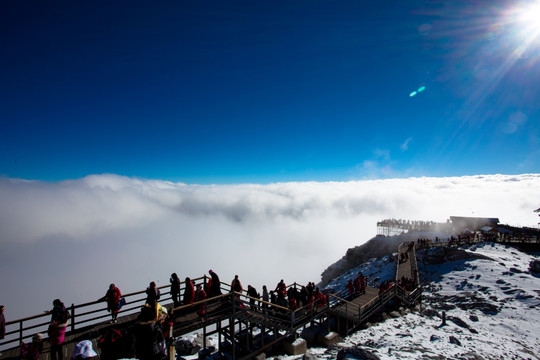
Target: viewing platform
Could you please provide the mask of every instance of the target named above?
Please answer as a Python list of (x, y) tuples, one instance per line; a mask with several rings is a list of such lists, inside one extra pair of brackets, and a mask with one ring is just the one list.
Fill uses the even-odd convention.
[[(173, 339), (196, 331), (202, 335), (203, 342), (202, 347), (206, 348), (207, 336), (217, 336), (219, 346), (218, 351), (225, 351), (234, 359), (245, 359), (252, 358), (265, 351), (270, 351), (284, 341), (295, 340), (301, 331), (310, 327), (314, 327), (327, 334), (333, 331), (342, 335), (346, 335), (360, 328), (373, 318), (379, 315), (388, 306), (394, 307), (402, 303), (411, 306), (420, 300), (421, 289), (416, 278), (416, 285), (414, 291), (408, 291), (394, 283), (384, 290), (367, 286), (364, 294), (344, 295), (345, 291), (326, 294), (327, 300), (324, 304), (317, 301), (299, 308), (291, 309), (272, 303), (249, 297), (245, 291), (238, 293), (231, 291), (231, 285), (221, 281), (221, 289), (224, 295), (173, 308), (169, 285), (159, 287), (162, 294), (160, 304), (167, 309), (173, 323), (165, 337)], [(63, 350), (63, 359), (70, 359), (75, 343), (84, 340), (91, 340), (95, 351), (99, 352), (98, 341), (107, 331), (114, 329), (126, 334), (133, 333), (141, 323), (138, 319), (142, 307), (146, 300), (145, 290), (123, 295), (127, 302), (122, 308), (116, 323), (110, 323), (110, 315), (106, 310), (106, 303), (98, 301), (67, 307), (71, 317)], [(50, 314), (41, 314), (35, 316), (8, 322), (6, 338), (1, 344), (2, 359), (12, 359), (19, 358), (19, 345), (21, 341), (28, 343), (34, 334), (40, 332), (46, 337)], [(416, 268), (414, 243), (411, 248), (401, 245), (398, 255), (403, 252), (409, 252), (408, 261), (402, 262), (397, 261), (396, 279), (413, 274)], [(41, 360), (50, 360), (50, 343), (45, 339)], [(205, 276), (191, 280), (196, 284), (204, 286), (208, 283), (209, 277)], [(168, 343), (169, 359), (175, 359), (174, 341)], [(302, 285), (295, 283), (286, 287), (301, 290)], [(206, 308), (204, 315), (197, 314), (203, 304)], [(186, 287), (182, 282), (181, 292)], [(227, 349), (221, 349), (226, 345)]]

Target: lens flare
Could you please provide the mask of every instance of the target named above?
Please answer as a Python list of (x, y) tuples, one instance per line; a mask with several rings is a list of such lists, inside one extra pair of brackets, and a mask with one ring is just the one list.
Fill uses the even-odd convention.
[(529, 4), (521, 9), (517, 12), (517, 20), (521, 23), (529, 30), (536, 33), (537, 36), (540, 31), (540, 1), (534, 1)]

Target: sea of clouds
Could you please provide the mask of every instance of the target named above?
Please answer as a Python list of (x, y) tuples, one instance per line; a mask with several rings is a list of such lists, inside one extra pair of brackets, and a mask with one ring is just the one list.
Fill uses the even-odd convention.
[(376, 235), (376, 222), (386, 218), (445, 221), (451, 216), (498, 217), (502, 223), (521, 226), (537, 226), (539, 219), (534, 210), (540, 207), (540, 174), (397, 179), (342, 182), (297, 182), (266, 184), (210, 185), (194, 185), (105, 174), (53, 183), (0, 177), (0, 304), (6, 305), (7, 320), (35, 314), (50, 308), (53, 298), (60, 298), (67, 304), (92, 301), (104, 295), (109, 283), (113, 282), (124, 292), (143, 291), (151, 280), (166, 286), (171, 272), (177, 272), (181, 278), (202, 276), (212, 268), (228, 283), (237, 273), (245, 288), (249, 283), (259, 289), (265, 284), (272, 288), (282, 279), (287, 283), (319, 282), (321, 271), (343, 256), (348, 248), (361, 244)]

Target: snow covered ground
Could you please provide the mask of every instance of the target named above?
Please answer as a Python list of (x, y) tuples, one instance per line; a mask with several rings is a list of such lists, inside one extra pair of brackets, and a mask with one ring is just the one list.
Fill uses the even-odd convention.
[[(352, 348), (367, 350), (382, 359), (540, 359), (540, 276), (528, 272), (528, 265), (531, 260), (540, 258), (539, 254), (528, 254), (511, 247), (495, 244), (485, 243), (449, 253), (443, 253), (436, 249), (418, 251), (419, 268), (424, 287), (424, 301), (419, 311), (410, 312), (398, 318), (390, 318), (346, 338), (333, 348), (310, 348), (307, 357), (321, 359), (336, 359), (339, 349)], [(374, 279), (379, 278), (383, 280), (392, 278), (394, 264), (386, 257), (378, 261), (373, 260), (339, 277), (327, 286), (334, 288), (344, 287), (349, 278), (360, 271)], [(278, 359), (288, 360), (299, 359), (303, 356), (282, 356)], [(446, 312), (446, 325), (442, 325), (442, 311)]]

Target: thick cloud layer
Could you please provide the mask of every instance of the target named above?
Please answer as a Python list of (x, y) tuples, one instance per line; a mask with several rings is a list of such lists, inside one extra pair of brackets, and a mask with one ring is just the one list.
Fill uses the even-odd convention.
[(30, 315), (48, 308), (52, 299), (59, 297), (67, 303), (80, 303), (101, 297), (111, 281), (126, 292), (144, 289), (152, 279), (166, 285), (171, 272), (177, 272), (180, 276), (198, 277), (212, 268), (227, 282), (238, 273), (245, 286), (250, 283), (260, 289), (264, 283), (272, 287), (282, 278), (287, 282), (319, 281), (322, 270), (342, 256), (348, 248), (365, 242), (376, 234), (376, 221), (387, 218), (446, 221), (450, 215), (499, 217), (502, 223), (534, 227), (539, 220), (533, 210), (538, 208), (540, 200), (540, 174), (511, 176), (494, 175), (453, 178), (420, 178), (332, 183), (319, 182), (233, 185), (190, 185), (153, 180), (144, 180), (111, 175), (96, 175), (77, 180), (51, 183), (4, 178), (0, 179), (0, 240), (1, 302), (8, 306), (7, 318)]

